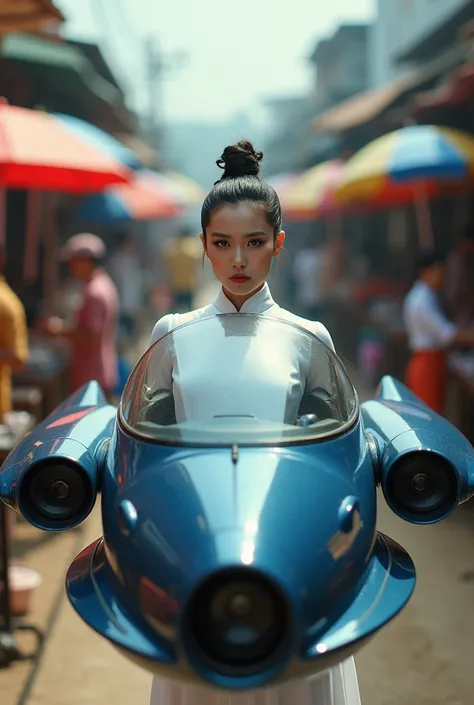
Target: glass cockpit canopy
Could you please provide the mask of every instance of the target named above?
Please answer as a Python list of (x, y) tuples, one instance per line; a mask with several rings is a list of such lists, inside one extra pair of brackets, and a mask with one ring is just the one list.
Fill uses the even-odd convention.
[(176, 445), (276, 445), (320, 439), (342, 433), (356, 420), (359, 410), (357, 395), (339, 358), (317, 337), (304, 328), (284, 320), (252, 314), (230, 313), (196, 320), (177, 327), (148, 349), (132, 372), (123, 393), (119, 409), (119, 418), (125, 428), (144, 440)]

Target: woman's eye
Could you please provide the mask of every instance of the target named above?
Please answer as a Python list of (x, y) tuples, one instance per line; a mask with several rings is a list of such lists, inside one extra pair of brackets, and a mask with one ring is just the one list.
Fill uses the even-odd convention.
[(258, 247), (258, 246), (263, 244), (263, 241), (259, 239), (254, 239), (249, 241), (248, 245), (252, 247)]
[(214, 244), (217, 247), (227, 247), (229, 243), (225, 240), (221, 240), (219, 241), (215, 241)]

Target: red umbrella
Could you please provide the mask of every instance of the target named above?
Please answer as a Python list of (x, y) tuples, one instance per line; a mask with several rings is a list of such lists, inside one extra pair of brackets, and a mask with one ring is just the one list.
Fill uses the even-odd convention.
[[(131, 173), (124, 164), (91, 146), (89, 142), (73, 133), (59, 118), (41, 111), (12, 106), (4, 99), (0, 98), (0, 247), (5, 243), (5, 188), (74, 193), (91, 193), (101, 191), (110, 185), (126, 183)], [(37, 211), (37, 197), (30, 205), (32, 213), (28, 215), (25, 273), (29, 279), (34, 277), (37, 246), (37, 227), (35, 232), (34, 215)], [(56, 246), (56, 237), (54, 225), (51, 218), (47, 244), (48, 255), (52, 256)]]
[(47, 190), (74, 193), (88, 193), (101, 191), (109, 185), (127, 182), (131, 173), (123, 164), (91, 146), (88, 142), (72, 132), (57, 118), (44, 112), (11, 106), (3, 100), (0, 104), (0, 186), (11, 188)]

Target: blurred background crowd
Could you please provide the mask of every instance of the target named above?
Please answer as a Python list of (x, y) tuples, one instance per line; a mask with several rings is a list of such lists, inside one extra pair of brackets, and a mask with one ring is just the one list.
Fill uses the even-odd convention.
[[(280, 195), (286, 234), (285, 251), (271, 275), (271, 291), (280, 305), (309, 318), (322, 320), (333, 336), (337, 350), (354, 376), (371, 390), (384, 373), (411, 382), (406, 368), (415, 358), (429, 377), (423, 384), (440, 392), (432, 404), (473, 440), (474, 436), (474, 4), (472, 0), (342, 0), (321, 11), (303, 0), (281, 9), (282, 16), (272, 25), (273, 8), (244, 2), (234, 28), (225, 25), (225, 3), (212, 3), (212, 9), (186, 7), (184, 27), (182, 3), (158, 9), (149, 1), (0, 0), (0, 231), (0, 439), (6, 454), (17, 434), (52, 411), (70, 392), (92, 376), (100, 381), (110, 398), (117, 398), (130, 368), (145, 348), (154, 322), (167, 311), (183, 311), (208, 302), (216, 287), (198, 241), (200, 204), (219, 174), (215, 163), (225, 146), (247, 136), (264, 154), (262, 175)], [(262, 59), (243, 48), (240, 23), (260, 47)], [(252, 26), (242, 19), (252, 7)]]

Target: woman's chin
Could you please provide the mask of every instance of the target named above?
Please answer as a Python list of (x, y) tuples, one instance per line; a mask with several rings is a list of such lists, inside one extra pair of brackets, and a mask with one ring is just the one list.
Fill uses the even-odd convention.
[(224, 289), (230, 293), (235, 296), (250, 296), (259, 291), (263, 287), (265, 282), (255, 283), (254, 279), (248, 279), (250, 280), (239, 282), (230, 281), (224, 285)]

